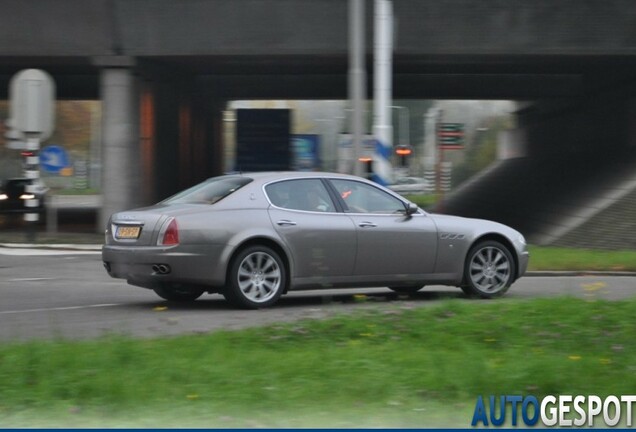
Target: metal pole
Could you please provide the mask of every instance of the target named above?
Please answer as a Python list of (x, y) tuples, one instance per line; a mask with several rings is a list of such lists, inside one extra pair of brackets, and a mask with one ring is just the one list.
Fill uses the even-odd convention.
[(392, 4), (390, 0), (375, 0), (375, 36), (374, 59), (374, 119), (373, 134), (380, 144), (376, 146), (373, 169), (375, 176), (374, 180), (381, 184), (389, 184), (392, 178), (392, 167), (389, 159), (392, 154), (392, 145), (393, 131), (391, 115), (392, 83), (392, 67), (393, 27)]
[(89, 172), (89, 188), (98, 190), (101, 189), (101, 132), (100, 128), (101, 114), (98, 110), (96, 104), (90, 104), (90, 119), (91, 135), (89, 149), (89, 157), (90, 161)]
[(348, 84), (350, 105), (352, 109), (351, 128), (353, 139), (352, 143), (353, 173), (358, 176), (362, 175), (362, 167), (360, 161), (358, 160), (361, 155), (361, 150), (363, 138), (363, 120), (366, 83), (365, 56), (365, 27), (364, 23), (365, 17), (364, 0), (349, 0), (349, 82)]
[(37, 197), (40, 174), (39, 169), (39, 158), (40, 142), (39, 133), (34, 134), (27, 134), (24, 154), (25, 158), (24, 163), (24, 177), (33, 181), (25, 186), (23, 194), (33, 196), (24, 199), (25, 207), (24, 221), (26, 222), (26, 237), (28, 242), (34, 242), (36, 238), (37, 223), (39, 219), (39, 214), (37, 208), (39, 205), (39, 200)]
[(50, 195), (48, 199), (46, 210), (46, 230), (49, 235), (58, 233), (57, 232), (58, 225), (57, 220), (58, 220), (57, 215), (58, 210), (57, 205), (57, 197), (54, 195)]

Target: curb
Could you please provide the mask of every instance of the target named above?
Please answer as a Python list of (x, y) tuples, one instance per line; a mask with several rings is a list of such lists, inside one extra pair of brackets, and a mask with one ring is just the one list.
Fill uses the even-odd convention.
[(4, 248), (21, 249), (28, 249), (51, 250), (61, 250), (88, 251), (101, 251), (103, 245), (99, 244), (38, 244), (16, 243), (0, 243), (0, 247)]
[(576, 271), (527, 271), (524, 275), (524, 277), (571, 277), (594, 276), (602, 276), (625, 277), (636, 277), (636, 272), (628, 271), (594, 271), (578, 270)]
[[(636, 271), (595, 271), (578, 270), (574, 271), (527, 271), (523, 277), (575, 277), (594, 276), (627, 277), (636, 277)], [(66, 251), (102, 251), (102, 244), (36, 244), (14, 243), (0, 243), (0, 248), (25, 249), (53, 250)]]

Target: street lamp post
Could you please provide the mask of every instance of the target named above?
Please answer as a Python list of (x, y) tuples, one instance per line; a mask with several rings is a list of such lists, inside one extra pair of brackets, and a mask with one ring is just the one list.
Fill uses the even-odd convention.
[(362, 169), (361, 165), (358, 161), (361, 149), (363, 137), (363, 105), (366, 98), (365, 92), (366, 86), (366, 73), (364, 61), (365, 53), (365, 27), (364, 23), (365, 17), (364, 0), (349, 0), (349, 95), (350, 105), (353, 110), (351, 130), (353, 137), (353, 152), (354, 174), (358, 176), (362, 174)]

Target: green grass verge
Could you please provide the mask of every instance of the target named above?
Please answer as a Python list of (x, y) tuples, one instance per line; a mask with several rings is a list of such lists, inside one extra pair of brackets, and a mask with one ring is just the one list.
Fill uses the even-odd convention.
[[(544, 271), (548, 270), (561, 271), (636, 271), (636, 250), (625, 250), (619, 251), (553, 247), (529, 246), (531, 257), (528, 270), (533, 271)], [(436, 197), (433, 193), (424, 195), (404, 195), (408, 199), (425, 209), (430, 209), (436, 202)]]
[(410, 201), (416, 204), (422, 208), (426, 210), (433, 206), (437, 201), (437, 196), (434, 194), (404, 194), (403, 196)]
[(388, 309), (371, 308), (325, 321), (308, 321), (240, 331), (147, 340), (115, 336), (91, 341), (17, 342), (0, 345), (0, 425), (7, 427), (41, 426), (162, 427), (396, 427), (469, 426), (477, 395), (506, 394), (631, 394), (636, 387), (635, 300), (615, 302), (591, 301), (568, 298), (519, 301), (502, 300), (490, 302), (450, 300), (434, 306), (412, 309), (397, 305)]
[(529, 270), (589, 271), (636, 271), (636, 250), (610, 251), (569, 248), (549, 247), (529, 246), (530, 256)]
[(66, 188), (62, 189), (54, 189), (51, 193), (55, 195), (71, 195), (75, 196), (80, 195), (97, 195), (102, 194), (100, 190), (92, 188), (84, 188), (80, 189), (72, 188)]

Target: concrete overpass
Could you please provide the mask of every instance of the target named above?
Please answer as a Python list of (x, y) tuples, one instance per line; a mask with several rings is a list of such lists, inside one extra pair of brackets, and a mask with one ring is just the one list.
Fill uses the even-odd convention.
[[(5, 97), (9, 78), (21, 68), (35, 67), (47, 70), (56, 79), (59, 98), (102, 99), (103, 107), (104, 214), (158, 199), (221, 170), (221, 110), (228, 99), (295, 99), (347, 98), (347, 0), (15, 0), (0, 0), (0, 98)], [(554, 159), (604, 160), (598, 156), (630, 154), (636, 145), (636, 6), (629, 0), (393, 0), (397, 27), (394, 66), (394, 97), (420, 99), (509, 99), (534, 102), (519, 114), (520, 131), (528, 145), (528, 157)], [(370, 75), (372, 43), (372, 2), (367, 1), (367, 69)], [(525, 181), (511, 173), (505, 180), (512, 187)], [(455, 206), (460, 213), (471, 214), (471, 210)]]

